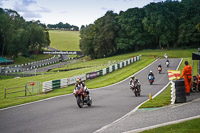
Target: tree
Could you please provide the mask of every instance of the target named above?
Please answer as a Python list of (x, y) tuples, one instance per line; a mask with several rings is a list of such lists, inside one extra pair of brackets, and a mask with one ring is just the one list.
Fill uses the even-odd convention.
[(105, 56), (110, 56), (116, 53), (117, 51), (116, 47), (115, 38), (117, 37), (118, 29), (119, 31), (119, 26), (116, 19), (117, 14), (113, 13), (112, 11), (108, 11), (104, 16), (95, 21), (93, 25), (86, 26), (86, 27), (81, 29), (80, 36), (81, 38), (80, 43), (80, 47), (84, 54), (92, 56), (90, 57), (93, 58), (101, 58)]
[(144, 17), (145, 14), (143, 9), (135, 8), (131, 8), (133, 9), (129, 9), (125, 12), (120, 12), (119, 16), (117, 17), (119, 25), (120, 25), (120, 29), (118, 33), (118, 36), (116, 40), (117, 44), (117, 49), (120, 51), (137, 51), (140, 49), (144, 48), (150, 41), (147, 41), (151, 39), (143, 39), (148, 37), (147, 32), (145, 32), (143, 26), (142, 21)]
[(109, 56), (114, 55), (117, 51), (116, 47), (115, 38), (117, 37), (118, 29), (119, 31), (119, 26), (116, 19), (117, 14), (113, 13), (113, 11), (108, 11), (104, 16), (95, 21), (95, 28), (94, 45), (94, 53), (96, 58), (101, 58), (105, 56)]
[(91, 56), (91, 58), (95, 59), (93, 58), (95, 58), (94, 53), (94, 42), (95, 30), (95, 26), (96, 25), (92, 24), (87, 26), (83, 29), (81, 29), (80, 34), (80, 39), (81, 37), (80, 42), (80, 48), (82, 52), (86, 55)]
[(179, 32), (179, 36), (178, 40), (179, 46), (182, 46), (187, 47), (192, 45), (195, 46), (199, 46), (200, 40), (200, 34), (195, 27), (200, 21), (200, 14), (199, 16), (200, 10), (200, 1), (198, 0), (182, 0), (181, 4), (182, 8), (181, 11), (182, 13), (179, 19), (180, 19)]
[(0, 52), (2, 56), (8, 55), (9, 56), (15, 57), (19, 54), (23, 54), (23, 55), (28, 53), (30, 49), (39, 50), (40, 50), (44, 47), (49, 45), (50, 43), (48, 31), (45, 29), (46, 27), (45, 25), (40, 23), (40, 21), (28, 22), (27, 22), (15, 11), (7, 9), (2, 9), (0, 7), (0, 46), (1, 50)]
[(44, 33), (44, 29), (35, 22), (31, 22), (29, 25), (29, 31), (30, 37), (29, 35), (30, 39), (29, 38), (30, 47), (29, 45), (30, 50), (35, 51), (39, 51), (44, 47), (49, 46), (50, 42), (47, 31), (45, 32)]

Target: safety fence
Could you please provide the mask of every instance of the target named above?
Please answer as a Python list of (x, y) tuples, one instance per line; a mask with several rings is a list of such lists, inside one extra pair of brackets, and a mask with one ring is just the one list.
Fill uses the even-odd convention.
[(175, 102), (176, 97), (175, 90), (176, 92), (175, 88), (175, 84), (172, 80), (171, 82), (171, 104), (174, 104)]
[(29, 81), (31, 82), (27, 82), (24, 86), (22, 86), (7, 88), (5, 86), (4, 91), (4, 98), (7, 98), (8, 93), (10, 96), (11, 94), (13, 95), (9, 97), (15, 97), (26, 96), (39, 94), (41, 92), (40, 87), (40, 82), (38, 81)]
[(29, 63), (27, 63), (19, 65), (12, 65), (5, 67), (0, 67), (0, 73), (3, 74), (14, 73), (27, 71), (41, 67), (57, 63), (58, 61), (59, 63), (59, 57), (56, 57), (54, 56), (48, 59), (37, 61)]
[(124, 61), (117, 63), (101, 70), (80, 75), (68, 78), (58, 79), (59, 80), (54, 80), (43, 82), (43, 87), (42, 91), (45, 93), (46, 93), (58, 88), (63, 88), (68, 86), (69, 85), (76, 83), (76, 79), (79, 78), (84, 81), (88, 79), (93, 79), (97, 77), (105, 75), (119, 69), (129, 65), (129, 64), (133, 64), (132, 63), (137, 61), (140, 60), (140, 56), (136, 56), (138, 57), (133, 57)]

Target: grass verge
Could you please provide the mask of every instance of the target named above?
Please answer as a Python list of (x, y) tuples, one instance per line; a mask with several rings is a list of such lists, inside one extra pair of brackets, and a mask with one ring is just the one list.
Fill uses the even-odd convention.
[(145, 108), (153, 108), (165, 106), (170, 104), (171, 102), (171, 83), (161, 94), (157, 96), (153, 99), (150, 100), (146, 102), (142, 105), (138, 108), (140, 109)]
[(196, 119), (195, 119), (183, 122), (176, 124), (174, 124), (170, 125), (157, 128), (149, 130), (147, 130), (140, 133), (198, 133), (200, 132), (200, 128), (199, 124), (200, 122), (200, 118)]

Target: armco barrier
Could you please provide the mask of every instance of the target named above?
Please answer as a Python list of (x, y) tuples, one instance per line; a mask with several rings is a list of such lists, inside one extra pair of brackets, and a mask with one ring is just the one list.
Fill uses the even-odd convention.
[(109, 73), (112, 72), (112, 66), (109, 66)]
[(109, 72), (109, 68), (110, 67), (106, 68), (106, 74), (110, 73)]
[(52, 81), (45, 81), (47, 82), (43, 82), (43, 87), (42, 91), (45, 93), (49, 92), (53, 90), (52, 83)]
[(68, 85), (68, 79), (66, 78), (62, 79), (61, 80), (60, 86), (63, 87), (67, 87)]
[(87, 73), (86, 76), (87, 79), (93, 79), (99, 76), (99, 73), (97, 72), (90, 72), (92, 73)]
[(82, 74), (84, 75), (80, 75), (68, 78), (64, 78), (59, 80), (54, 80), (43, 82), (43, 87), (42, 91), (45, 93), (52, 91), (53, 89), (57, 89), (58, 87), (60, 88), (67, 87), (67, 86), (75, 83), (77, 78), (81, 78), (84, 82), (86, 79), (86, 74)]
[(99, 76), (103, 76), (103, 70), (99, 70)]
[(60, 80), (54, 80), (53, 79), (52, 84), (53, 89), (56, 89), (61, 87), (61, 86), (60, 82), (61, 84)]
[(107, 68), (104, 68), (103, 71), (103, 75), (106, 75)]
[(95, 78), (99, 76), (105, 75), (116, 70), (128, 65), (138, 60), (140, 60), (140, 56), (138, 56), (133, 58), (132, 58), (110, 66), (101, 70), (100, 70), (93, 72), (85, 74), (72, 77), (68, 78), (67, 78), (56, 80), (43, 82), (43, 92), (53, 91), (52, 90), (54, 89), (66, 87), (69, 85), (74, 84), (76, 83), (76, 79), (78, 78), (82, 78), (80, 79), (84, 81), (87, 79), (91, 79)]

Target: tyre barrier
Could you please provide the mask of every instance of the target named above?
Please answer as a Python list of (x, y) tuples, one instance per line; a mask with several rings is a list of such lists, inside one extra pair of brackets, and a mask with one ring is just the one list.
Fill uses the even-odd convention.
[(176, 96), (175, 103), (182, 103), (186, 102), (186, 98), (185, 85), (184, 79), (179, 79), (181, 80), (177, 80), (175, 81), (175, 85), (176, 93), (175, 91)]

